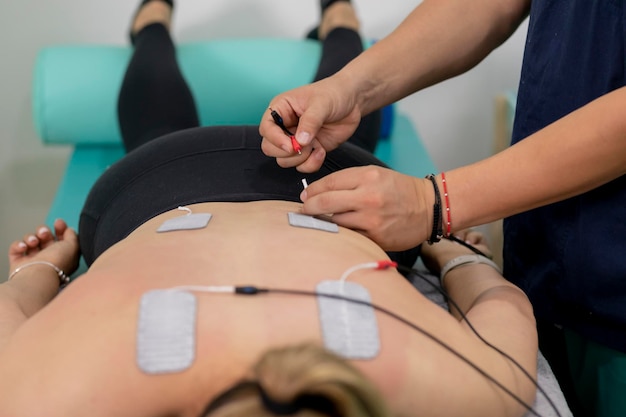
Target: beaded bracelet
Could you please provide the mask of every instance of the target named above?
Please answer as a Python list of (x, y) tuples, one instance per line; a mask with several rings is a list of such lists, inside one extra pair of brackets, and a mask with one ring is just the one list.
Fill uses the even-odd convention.
[(434, 174), (429, 174), (425, 177), (432, 182), (434, 188), (435, 200), (433, 207), (433, 223), (431, 235), (428, 241), (429, 245), (440, 241), (443, 236), (442, 220), (441, 203), (441, 198)]
[(444, 195), (444, 198), (446, 206), (447, 221), (446, 222), (447, 224), (445, 236), (447, 237), (451, 236), (451, 214), (449, 198), (447, 187), (447, 182), (445, 176), (445, 172), (441, 172), (442, 183)]
[(46, 265), (52, 267), (55, 271), (59, 277), (60, 283), (61, 285), (66, 284), (70, 282), (70, 277), (65, 274), (62, 270), (55, 265), (49, 262), (45, 261), (32, 261), (34, 262), (27, 263), (18, 267), (9, 275), (8, 280), (10, 280), (18, 273), (22, 270), (32, 266), (39, 265)]

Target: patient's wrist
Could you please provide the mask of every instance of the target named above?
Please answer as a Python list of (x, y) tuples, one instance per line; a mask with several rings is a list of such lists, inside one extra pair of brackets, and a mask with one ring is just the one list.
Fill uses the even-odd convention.
[(443, 288), (446, 275), (456, 269), (473, 265), (486, 265), (492, 268), (501, 274), (500, 267), (494, 262), (485, 256), (472, 253), (473, 254), (466, 254), (458, 256), (448, 260), (441, 268), (440, 275), (440, 282)]
[(11, 281), (17, 277), (21, 277), (24, 279), (31, 275), (35, 275), (38, 277), (55, 276), (60, 285), (67, 284), (70, 280), (69, 276), (62, 270), (53, 263), (46, 261), (30, 261), (22, 264), (13, 270), (9, 275), (7, 281)]
[(459, 256), (472, 254), (473, 252), (467, 248), (460, 245), (451, 243), (445, 240), (442, 241), (431, 245), (422, 245), (422, 257), (429, 268), (433, 273), (438, 275), (445, 264), (451, 260)]

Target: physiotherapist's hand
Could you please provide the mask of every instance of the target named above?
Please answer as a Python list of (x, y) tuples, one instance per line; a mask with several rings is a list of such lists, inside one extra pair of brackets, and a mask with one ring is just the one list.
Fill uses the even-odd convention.
[[(308, 173), (317, 171), (321, 167), (327, 152), (336, 148), (343, 142), (350, 138), (360, 122), (361, 114), (349, 92), (341, 88), (340, 83), (331, 77), (320, 81), (292, 90), (275, 97), (270, 103), (269, 107), (263, 115), (259, 128), (260, 134), (263, 138), (261, 148), (266, 155), (276, 158), (281, 167), (296, 167), (298, 171)], [(270, 108), (276, 111), (282, 117), (285, 126), (291, 133), (295, 133), (296, 140), (302, 147), (302, 155), (298, 154), (293, 148), (290, 138), (273, 120)]]
[(310, 215), (332, 214), (332, 221), (342, 226), (358, 231), (374, 241), (385, 250), (390, 251), (405, 250), (416, 246), (426, 240), (430, 234), (432, 211), (432, 191), (427, 188), (426, 180), (404, 175), (389, 169), (375, 166), (349, 168), (330, 174), (312, 183), (302, 192), (303, 212)]

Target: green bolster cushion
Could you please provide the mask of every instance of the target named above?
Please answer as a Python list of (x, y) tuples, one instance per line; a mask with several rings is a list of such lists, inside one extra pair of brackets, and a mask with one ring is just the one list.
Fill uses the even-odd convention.
[[(289, 89), (311, 82), (315, 74), (321, 51), (319, 42), (307, 40), (269, 39), (225, 39), (179, 45), (177, 49), (179, 64), (195, 98), (202, 125), (258, 124), (262, 114), (272, 97)], [(39, 53), (35, 67), (33, 91), (33, 114), (37, 132), (44, 143), (88, 144), (121, 143), (116, 111), (118, 94), (126, 67), (132, 51), (130, 47), (110, 46), (57, 46), (44, 49)]]
[[(122, 156), (123, 151), (117, 117), (117, 98), (127, 64), (132, 52), (131, 47), (98, 45), (50, 46), (40, 51), (35, 64), (33, 86), (33, 117), (37, 132), (44, 144), (67, 144), (75, 147), (49, 213), (47, 224), (58, 217), (63, 217), (74, 227), (87, 192), (103, 170)], [(257, 124), (273, 96), (290, 89), (311, 82), (316, 72), (321, 50), (319, 42), (311, 40), (297, 40), (266, 38), (243, 38), (239, 39), (222, 39), (177, 45), (177, 51), (179, 64), (194, 96), (202, 125)], [(394, 106), (387, 106), (383, 112), (381, 138), (375, 154), (393, 168), (408, 175), (423, 176), (436, 170), (409, 117), (394, 110)]]

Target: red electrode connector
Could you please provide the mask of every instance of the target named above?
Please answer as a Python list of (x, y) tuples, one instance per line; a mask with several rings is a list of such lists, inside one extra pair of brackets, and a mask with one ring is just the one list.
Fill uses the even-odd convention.
[(398, 266), (397, 262), (392, 261), (388, 260), (382, 260), (377, 262), (377, 270), (386, 269), (392, 267), (394, 268)]
[(302, 147), (297, 141), (294, 134), (285, 127), (284, 122), (282, 118), (278, 113), (278, 112), (270, 108), (271, 115), (275, 122), (283, 131), (286, 135), (290, 137), (292, 146), (297, 153), (301, 155), (302, 153)]

